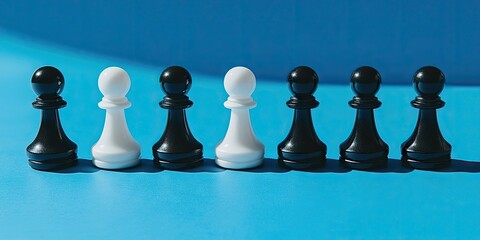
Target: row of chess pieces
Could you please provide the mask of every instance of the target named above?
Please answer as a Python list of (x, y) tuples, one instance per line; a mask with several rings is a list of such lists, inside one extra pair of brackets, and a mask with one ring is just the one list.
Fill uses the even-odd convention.
[[(203, 161), (203, 145), (194, 138), (188, 126), (185, 109), (191, 107), (193, 103), (186, 95), (191, 87), (192, 79), (190, 73), (181, 66), (173, 66), (164, 70), (160, 77), (160, 84), (166, 95), (160, 103), (161, 107), (168, 110), (168, 118), (165, 130), (159, 141), (153, 145), (152, 150), (155, 166), (160, 168), (178, 170), (200, 166)], [(62, 128), (57, 110), (67, 105), (60, 95), (64, 86), (64, 77), (58, 69), (47, 65), (34, 72), (32, 79), (32, 87), (38, 96), (32, 105), (43, 112), (38, 137), (26, 148), (30, 166), (36, 170), (53, 171), (75, 165), (77, 161), (77, 145), (68, 138)], [(427, 66), (421, 68), (414, 74), (413, 83), (418, 96), (411, 102), (412, 106), (419, 109), (419, 118), (413, 134), (402, 145), (402, 161), (405, 166), (420, 169), (436, 169), (449, 166), (451, 162), (451, 145), (442, 137), (436, 117), (436, 109), (443, 107), (444, 103), (439, 96), (444, 87), (445, 81), (444, 75), (437, 67)], [(231, 110), (230, 124), (225, 137), (217, 146), (215, 150), (216, 164), (226, 169), (245, 169), (257, 167), (263, 163), (265, 146), (255, 137), (250, 121), (249, 110), (257, 106), (251, 97), (256, 85), (256, 79), (252, 71), (244, 67), (234, 67), (227, 72), (224, 79), (224, 87), (229, 96), (224, 106)], [(140, 146), (130, 134), (124, 112), (131, 104), (125, 97), (130, 87), (130, 79), (127, 72), (117, 67), (108, 67), (100, 75), (98, 81), (99, 89), (104, 96), (98, 106), (106, 111), (105, 125), (99, 141), (92, 147), (93, 165), (103, 169), (119, 169), (132, 167), (140, 163)], [(317, 107), (319, 103), (313, 95), (318, 85), (318, 77), (314, 70), (306, 66), (301, 66), (292, 70), (288, 76), (288, 82), (292, 95), (286, 106), (294, 110), (294, 120), (290, 131), (284, 140), (277, 147), (279, 165), (285, 168), (303, 170), (321, 167), (325, 162), (327, 147), (317, 136), (312, 122), (311, 109)], [(381, 77), (378, 71), (371, 67), (365, 66), (357, 69), (351, 74), (351, 85), (355, 95), (349, 103), (351, 107), (357, 109), (355, 124), (350, 136), (340, 146), (340, 162), (343, 166), (355, 169), (369, 169), (385, 167), (388, 159), (389, 147), (380, 137), (375, 126), (373, 110), (382, 104), (375, 95), (380, 88)]]

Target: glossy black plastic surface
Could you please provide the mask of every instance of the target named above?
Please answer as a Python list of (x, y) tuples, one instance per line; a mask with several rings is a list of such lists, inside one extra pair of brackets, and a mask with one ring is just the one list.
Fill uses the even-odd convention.
[(48, 171), (56, 170), (75, 165), (77, 162), (77, 145), (67, 137), (61, 125), (58, 113), (58, 109), (66, 106), (66, 102), (58, 95), (62, 92), (64, 85), (64, 79), (62, 74), (57, 68), (46, 66), (37, 70), (32, 77), (32, 88), (38, 96), (32, 104), (34, 108), (40, 109), (42, 113), (40, 128), (36, 137), (32, 143), (27, 147), (26, 151), (30, 166), (34, 169)]
[(160, 77), (160, 83), (166, 95), (160, 103), (161, 108), (168, 109), (168, 117), (166, 127), (163, 134), (158, 142), (153, 145), (153, 153), (155, 166), (162, 168), (176, 170), (199, 166), (203, 161), (203, 145), (194, 138), (188, 126), (185, 112), (185, 108), (191, 107), (193, 104), (186, 95), (191, 87), (192, 80), (188, 71), (182, 67), (174, 66), (164, 70)]
[(355, 169), (372, 169), (387, 166), (389, 147), (380, 137), (376, 128), (373, 109), (380, 107), (381, 103), (375, 95), (379, 90), (381, 82), (381, 77), (377, 70), (371, 67), (365, 66), (357, 69), (351, 74), (351, 87), (356, 96), (349, 102), (351, 107), (357, 109), (356, 117), (353, 130), (348, 138), (340, 146), (340, 160), (341, 164), (347, 167)]
[(443, 107), (445, 103), (440, 99), (439, 95), (443, 90), (445, 82), (444, 74), (437, 68), (432, 66), (427, 66), (420, 69), (414, 74), (413, 81), (413, 85), (418, 95), (415, 99), (411, 102), (412, 106), (419, 109), (419, 115), (415, 129), (411, 136), (402, 145), (402, 162), (408, 166), (419, 169), (437, 169), (447, 167), (451, 164), (451, 146), (443, 137), (440, 131), (436, 113), (436, 109)]
[(325, 162), (327, 147), (318, 137), (315, 131), (311, 114), (311, 108), (316, 108), (319, 104), (313, 95), (317, 87), (318, 81), (318, 77), (314, 70), (305, 66), (294, 68), (290, 73), (288, 79), (290, 91), (294, 94), (287, 103), (287, 106), (294, 109), (294, 119), (289, 133), (285, 139), (279, 144), (277, 149), (278, 153), (278, 161), (280, 166), (293, 169), (309, 169), (323, 166)]

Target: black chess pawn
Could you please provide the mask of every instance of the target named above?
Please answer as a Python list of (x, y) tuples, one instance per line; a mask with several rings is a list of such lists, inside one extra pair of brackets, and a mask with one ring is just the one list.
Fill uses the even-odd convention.
[(379, 90), (381, 82), (381, 77), (378, 71), (371, 67), (365, 66), (357, 69), (351, 74), (351, 87), (356, 96), (348, 103), (351, 107), (357, 109), (356, 117), (353, 130), (347, 140), (340, 145), (340, 160), (341, 164), (347, 167), (355, 169), (371, 169), (386, 166), (388, 159), (389, 146), (383, 142), (378, 133), (376, 128), (373, 109), (380, 107), (381, 103), (375, 95)]
[(444, 74), (438, 68), (431, 66), (428, 66), (418, 69), (413, 78), (413, 85), (418, 95), (411, 103), (412, 106), (419, 109), (419, 115), (415, 129), (412, 135), (402, 145), (402, 162), (408, 166), (419, 169), (436, 169), (450, 166), (451, 160), (451, 146), (443, 137), (440, 131), (435, 110), (444, 106), (445, 102), (440, 99), (439, 95), (443, 90), (445, 82)]
[(190, 107), (194, 104), (186, 95), (190, 88), (192, 83), (191, 75), (187, 70), (179, 66), (173, 66), (164, 70), (160, 77), (160, 83), (166, 95), (160, 103), (161, 108), (168, 109), (168, 118), (165, 130), (159, 141), (153, 145), (154, 162), (156, 167), (175, 170), (193, 167), (200, 165), (203, 161), (203, 147), (201, 143), (196, 140), (190, 131), (186, 118), (185, 109)]
[(294, 109), (294, 119), (289, 133), (285, 139), (279, 144), (277, 149), (278, 153), (278, 161), (280, 166), (293, 169), (308, 169), (323, 166), (325, 161), (327, 147), (318, 137), (315, 131), (311, 114), (311, 109), (316, 107), (320, 104), (313, 95), (317, 87), (318, 81), (318, 77), (314, 70), (305, 66), (295, 68), (291, 71), (288, 77), (289, 87), (293, 95), (287, 103), (287, 106)]
[(60, 169), (75, 165), (77, 162), (77, 145), (67, 137), (61, 125), (59, 116), (58, 109), (65, 107), (67, 103), (58, 95), (62, 92), (64, 85), (64, 78), (61, 72), (53, 67), (47, 66), (38, 69), (33, 75), (31, 81), (33, 90), (38, 96), (32, 104), (34, 108), (42, 110), (42, 117), (39, 131), (35, 139), (26, 149), (27, 156), (29, 160), (29, 165), (34, 169), (47, 171)]

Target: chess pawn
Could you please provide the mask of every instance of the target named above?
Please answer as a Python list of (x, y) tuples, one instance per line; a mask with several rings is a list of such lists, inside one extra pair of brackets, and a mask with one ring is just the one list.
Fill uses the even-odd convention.
[(325, 162), (327, 147), (318, 137), (315, 131), (311, 114), (311, 109), (316, 107), (320, 104), (313, 95), (317, 87), (318, 81), (318, 77), (314, 70), (305, 66), (295, 68), (291, 71), (288, 77), (289, 87), (293, 95), (287, 103), (287, 106), (294, 109), (294, 119), (289, 133), (285, 139), (277, 146), (278, 157), (279, 166), (295, 169), (308, 169), (322, 166)]
[(381, 103), (375, 95), (379, 90), (381, 82), (381, 77), (377, 70), (371, 67), (366, 66), (356, 69), (351, 76), (351, 87), (356, 96), (348, 103), (351, 107), (357, 109), (356, 117), (353, 130), (347, 140), (340, 145), (340, 160), (341, 164), (347, 167), (355, 169), (370, 169), (382, 167), (387, 165), (389, 148), (387, 144), (383, 142), (378, 133), (376, 128), (373, 109), (380, 107)]
[(256, 104), (251, 97), (256, 85), (256, 79), (252, 71), (244, 67), (234, 67), (227, 72), (224, 79), (224, 87), (229, 96), (227, 101), (223, 104), (226, 108), (231, 109), (231, 114), (229, 126), (225, 137), (217, 146), (215, 150), (216, 158), (216, 164), (223, 168), (234, 169), (244, 169), (256, 167), (263, 163), (264, 153), (264, 146), (254, 135), (250, 120), (249, 110), (255, 107)]
[(190, 107), (194, 104), (186, 95), (191, 88), (192, 80), (190, 73), (185, 68), (178, 66), (173, 66), (164, 70), (160, 77), (160, 82), (162, 89), (166, 95), (159, 104), (161, 108), (168, 109), (168, 117), (166, 126), (163, 134), (158, 142), (152, 146), (155, 167), (176, 170), (195, 167), (201, 165), (203, 161), (203, 145), (194, 138), (189, 128), (186, 117), (185, 109)]
[(451, 146), (443, 137), (440, 131), (437, 119), (436, 109), (443, 107), (445, 103), (439, 96), (444, 87), (445, 81), (444, 74), (438, 68), (431, 66), (427, 66), (420, 69), (414, 74), (413, 81), (413, 85), (418, 95), (411, 103), (412, 106), (419, 109), (419, 114), (416, 126), (412, 135), (402, 145), (402, 162), (408, 166), (419, 169), (436, 169), (450, 166), (451, 160)]
[(62, 74), (58, 69), (48, 66), (37, 69), (32, 77), (32, 87), (34, 91), (38, 96), (32, 104), (33, 107), (42, 111), (42, 117), (39, 131), (35, 139), (26, 149), (29, 165), (34, 169), (47, 171), (60, 169), (75, 165), (77, 162), (77, 145), (67, 137), (62, 127), (57, 109), (65, 107), (67, 103), (59, 95), (62, 91), (64, 87), (64, 78)]
[(125, 116), (124, 109), (128, 108), (132, 105), (125, 96), (130, 88), (130, 79), (127, 72), (118, 67), (109, 67), (102, 71), (98, 79), (98, 85), (101, 92), (104, 96), (98, 104), (99, 107), (106, 110), (106, 117), (103, 131), (99, 140), (92, 148), (93, 164), (97, 167), (105, 169), (119, 169), (131, 167), (139, 164), (140, 150), (140, 146), (132, 137), (128, 128)]

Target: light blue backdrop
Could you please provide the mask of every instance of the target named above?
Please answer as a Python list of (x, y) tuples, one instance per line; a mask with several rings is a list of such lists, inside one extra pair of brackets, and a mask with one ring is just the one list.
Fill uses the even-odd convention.
[[(443, 136), (452, 144), (453, 166), (440, 172), (410, 170), (400, 165), (400, 145), (414, 130), (418, 112), (408, 104), (416, 96), (411, 86), (382, 86), (377, 96), (384, 103), (375, 113), (378, 130), (382, 138), (390, 147), (388, 168), (370, 172), (349, 170), (338, 166), (339, 144), (347, 138), (353, 126), (356, 111), (347, 105), (353, 94), (347, 85), (320, 85), (315, 95), (321, 104), (311, 112), (319, 138), (327, 144), (327, 166), (311, 172), (282, 170), (276, 163), (276, 146), (289, 132), (294, 112), (284, 104), (290, 96), (286, 84), (259, 78), (253, 97), (258, 104), (251, 112), (252, 125), (257, 136), (266, 146), (265, 163), (261, 167), (244, 171), (224, 170), (214, 165), (214, 147), (225, 136), (231, 112), (222, 105), (227, 97), (220, 77), (206, 76), (192, 71), (193, 84), (188, 96), (195, 104), (186, 111), (192, 134), (204, 145), (205, 165), (181, 172), (154, 169), (152, 161), (151, 146), (159, 139), (166, 125), (167, 112), (157, 105), (164, 95), (157, 80), (161, 70), (114, 59), (75, 53), (59, 48), (0, 35), (0, 74), (3, 90), (0, 96), (0, 178), (0, 239), (189, 239), (436, 239), (477, 239), (480, 234), (478, 223), (480, 216), (480, 154), (478, 146), (480, 107), (480, 86), (447, 86), (442, 95), (447, 104), (437, 112)], [(65, 87), (62, 95), (69, 104), (60, 110), (61, 121), (68, 136), (78, 144), (79, 165), (53, 173), (32, 170), (27, 163), (25, 148), (34, 138), (39, 126), (40, 112), (30, 106), (36, 97), (29, 84), (33, 70), (47, 63), (58, 67), (65, 75)], [(103, 69), (115, 64), (128, 71), (133, 85), (127, 95), (133, 106), (125, 111), (131, 133), (142, 146), (142, 165), (121, 171), (108, 171), (95, 168), (91, 162), (91, 147), (100, 138), (106, 113), (96, 105), (102, 97), (97, 85), (98, 76)]]
[(310, 65), (316, 69), (323, 82), (336, 83), (347, 83), (351, 71), (361, 65), (372, 65), (381, 72), (385, 83), (409, 84), (414, 71), (424, 65), (435, 65), (444, 70), (449, 84), (480, 84), (480, 19), (479, 15), (480, 1), (467, 0), (459, 1), (440, 1), (436, 0), (416, 1), (356, 1), (352, 0), (306, 1), (285, 0), (281, 1), (258, 0), (254, 1), (201, 1), (107, 0), (103, 1), (17, 0), (1, 0), (0, 5), (0, 27), (6, 31), (71, 47), (145, 63), (155, 66), (182, 65), (193, 71), (220, 76), (233, 66), (244, 65), (251, 68), (258, 76), (283, 82), (289, 70), (296, 65)]

